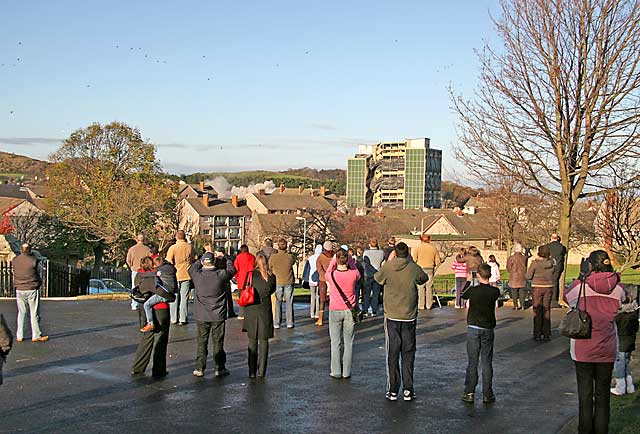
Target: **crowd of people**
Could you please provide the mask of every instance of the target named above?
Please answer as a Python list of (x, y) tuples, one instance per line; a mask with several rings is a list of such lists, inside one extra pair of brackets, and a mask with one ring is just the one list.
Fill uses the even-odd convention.
[[(140, 313), (142, 334), (131, 370), (132, 376), (142, 375), (153, 357), (152, 376), (167, 376), (166, 355), (171, 325), (184, 325), (188, 323), (189, 296), (193, 292), (193, 315), (197, 330), (194, 376), (204, 377), (211, 343), (215, 377), (228, 375), (224, 345), (226, 320), (235, 316), (230, 284), (234, 279), (240, 293), (250, 289), (255, 294), (251, 302), (241, 307), (238, 316), (247, 335), (247, 363), (249, 378), (265, 378), (267, 371), (269, 341), (279, 327), (295, 328), (293, 307), (296, 257), (289, 252), (286, 239), (278, 240), (276, 249), (269, 238), (254, 256), (244, 244), (234, 259), (207, 243), (201, 255), (196, 255), (182, 230), (176, 232), (176, 241), (163, 256), (153, 253), (139, 235), (127, 255), (134, 292), (145, 297), (132, 300), (131, 307)], [(328, 240), (318, 246), (305, 262), (303, 279), (310, 290), (309, 315), (318, 327), (324, 326), (326, 308), (331, 346), (329, 375), (335, 379), (350, 378), (356, 325), (363, 316), (378, 316), (382, 289), (387, 373), (386, 399), (414, 400), (413, 374), (416, 346), (416, 327), (419, 311), (432, 308), (434, 276), (442, 258), (428, 235), (423, 234), (419, 245), (412, 249), (391, 237), (382, 250), (375, 239), (368, 240), (367, 248), (338, 246)], [(551, 307), (559, 301), (589, 313), (591, 320), (590, 338), (570, 339), (571, 356), (575, 364), (579, 402), (579, 432), (607, 433), (610, 394), (621, 395), (635, 392), (629, 363), (638, 329), (638, 299), (627, 293), (606, 252), (597, 249), (582, 263), (580, 276), (565, 290), (563, 300), (557, 300), (566, 249), (555, 234), (551, 243), (539, 247), (535, 258), (529, 261), (521, 245), (515, 244), (505, 266), (514, 309), (525, 309), (525, 290), (530, 282), (533, 310), (533, 340), (545, 342), (551, 340)], [(473, 403), (479, 381), (478, 370), (482, 370), (482, 401), (488, 404), (495, 401), (492, 364), (496, 321), (496, 307), (500, 306), (500, 265), (492, 254), (485, 262), (478, 248), (471, 246), (459, 250), (450, 265), (456, 279), (455, 308), (467, 308), (467, 347), (468, 360), (462, 401)], [(16, 342), (23, 342), (25, 316), (30, 312), (33, 342), (47, 342), (39, 327), (39, 302), (40, 272), (38, 262), (26, 243), (13, 261), (18, 317)], [(0, 317), (0, 385), (2, 364), (11, 347), (11, 333), (4, 319)], [(616, 386), (610, 388), (613, 374)]]

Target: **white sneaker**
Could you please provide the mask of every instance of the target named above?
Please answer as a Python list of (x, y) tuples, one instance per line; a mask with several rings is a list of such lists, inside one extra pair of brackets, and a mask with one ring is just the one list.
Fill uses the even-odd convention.
[(411, 392), (413, 391), (408, 390), (404, 390), (403, 395), (404, 402), (405, 401), (411, 401), (416, 398), (415, 393)]
[(626, 393), (628, 394), (632, 394), (635, 392), (635, 388), (632, 377), (633, 376), (629, 375), (627, 376), (626, 377)]
[(611, 394), (618, 396), (620, 396), (625, 395), (626, 391), (625, 383), (625, 379), (621, 378), (617, 378), (615, 379), (616, 383), (615, 387), (611, 388), (610, 389)]

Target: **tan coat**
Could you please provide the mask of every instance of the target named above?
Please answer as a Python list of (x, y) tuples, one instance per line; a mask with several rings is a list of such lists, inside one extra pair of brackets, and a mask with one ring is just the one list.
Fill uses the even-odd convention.
[(435, 269), (440, 263), (440, 257), (437, 249), (434, 245), (429, 242), (421, 242), (419, 246), (411, 253), (416, 263), (422, 268), (430, 268)]
[(516, 252), (508, 258), (506, 266), (507, 270), (509, 273), (509, 286), (512, 288), (524, 288), (526, 285), (526, 275), (527, 269), (525, 256), (521, 252)]
[(141, 265), (140, 263), (143, 258), (152, 255), (149, 247), (141, 243), (137, 243), (129, 249), (127, 255), (126, 261), (131, 271), (136, 271), (136, 272), (140, 269)]
[(183, 240), (177, 240), (175, 244), (169, 247), (166, 257), (167, 261), (172, 263), (176, 268), (176, 277), (178, 281), (185, 281), (190, 280), (189, 269), (193, 259), (193, 250), (191, 244)]
[(276, 285), (286, 285), (293, 284), (295, 280), (293, 270), (293, 266), (295, 263), (295, 259), (293, 255), (285, 251), (278, 251), (269, 257), (269, 265), (273, 273), (276, 277)]

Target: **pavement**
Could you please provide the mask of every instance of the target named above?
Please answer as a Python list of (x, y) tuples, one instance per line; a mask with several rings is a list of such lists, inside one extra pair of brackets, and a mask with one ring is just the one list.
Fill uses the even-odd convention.
[[(276, 330), (276, 337), (271, 340), (267, 378), (263, 381), (249, 380), (246, 362), (246, 337), (241, 331), (241, 321), (232, 318), (227, 324), (226, 348), (230, 375), (221, 379), (214, 378), (209, 365), (204, 378), (193, 377), (196, 329), (194, 322), (182, 327), (172, 326), (168, 354), (168, 376), (159, 380), (149, 377), (131, 379), (130, 368), (140, 335), (136, 313), (130, 310), (126, 301), (102, 300), (65, 301), (41, 300), (42, 329), (52, 338), (48, 343), (17, 342), (4, 367), (4, 385), (0, 387), (0, 433), (229, 433), (418, 433), (557, 434), (578, 411), (574, 369), (568, 352), (569, 342), (555, 330), (564, 310), (553, 309), (553, 333), (551, 343), (531, 341), (531, 310), (517, 312), (506, 306), (498, 310), (494, 360), (494, 387), (497, 403), (468, 405), (461, 401), (466, 364), (466, 334), (465, 311), (447, 308), (421, 312), (417, 328), (417, 351), (415, 369), (416, 401), (387, 402), (384, 398), (386, 379), (382, 318), (369, 319), (357, 327), (351, 380), (333, 380), (329, 375), (330, 348), (327, 325), (320, 329), (307, 317), (309, 305), (296, 304), (296, 328)], [(11, 324), (15, 324), (15, 300), (0, 300), (0, 310)]]

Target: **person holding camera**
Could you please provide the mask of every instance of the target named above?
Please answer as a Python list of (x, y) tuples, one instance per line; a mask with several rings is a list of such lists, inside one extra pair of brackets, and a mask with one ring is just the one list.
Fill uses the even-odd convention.
[(475, 403), (475, 392), (478, 382), (478, 365), (481, 360), (482, 366), (482, 373), (483, 403), (488, 404), (495, 402), (495, 395), (492, 387), (493, 371), (492, 365), (496, 320), (495, 312), (496, 302), (500, 296), (500, 292), (498, 288), (490, 284), (490, 279), (492, 272), (490, 264), (483, 263), (478, 266), (478, 274), (479, 284), (468, 289), (462, 294), (462, 298), (469, 301), (469, 308), (467, 314), (467, 344), (468, 364), (466, 372), (464, 393), (461, 399), (466, 403)]
[(339, 249), (331, 260), (325, 276), (329, 289), (329, 329), (331, 345), (331, 365), (330, 376), (337, 379), (342, 378), (351, 378), (352, 351), (355, 324), (351, 308), (356, 306), (355, 288), (360, 278), (360, 274), (355, 265), (355, 260), (343, 249)]
[(581, 276), (567, 290), (563, 298), (570, 306), (585, 310), (591, 317), (591, 334), (589, 339), (571, 339), (570, 350), (575, 366), (577, 382), (579, 408), (578, 433), (608, 433), (610, 406), (610, 386), (614, 364), (618, 349), (618, 340), (615, 321), (619, 309), (627, 294), (620, 282), (620, 275), (614, 272), (608, 253), (602, 250), (596, 250), (591, 253), (586, 261), (581, 264)]
[(195, 369), (192, 374), (197, 377), (203, 377), (207, 359), (209, 337), (212, 337), (215, 368), (214, 376), (220, 377), (230, 374), (226, 367), (226, 354), (224, 350), (225, 322), (229, 315), (227, 300), (226, 286), (235, 274), (233, 263), (229, 257), (218, 251), (215, 255), (210, 252), (205, 253), (200, 260), (191, 265), (189, 273), (195, 287), (194, 314), (198, 331)]
[(534, 320), (533, 335), (533, 339), (536, 341), (542, 340), (546, 342), (550, 340), (551, 328), (551, 301), (553, 293), (553, 282), (554, 262), (550, 257), (551, 254), (548, 245), (543, 245), (538, 248), (537, 256), (532, 263), (527, 271), (526, 278), (532, 282), (532, 296)]

